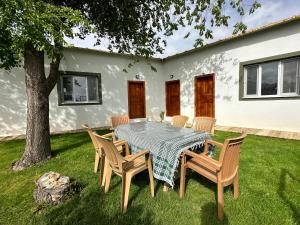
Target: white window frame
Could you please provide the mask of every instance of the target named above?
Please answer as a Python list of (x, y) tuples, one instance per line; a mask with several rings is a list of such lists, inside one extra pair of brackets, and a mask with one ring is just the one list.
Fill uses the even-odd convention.
[[(254, 65), (245, 66), (244, 69), (244, 97), (250, 98), (252, 97), (256, 97), (258, 96), (259, 88), (259, 74), (258, 69), (259, 71), (259, 66), (254, 64)], [(248, 95), (247, 92), (247, 75), (248, 77), (247, 71), (248, 73), (247, 68), (249, 68), (250, 67), (257, 67), (257, 81), (256, 90), (256, 94), (254, 94)]]
[[(283, 96), (289, 97), (298, 96), (299, 94), (299, 72), (300, 72), (299, 70), (300, 58), (290, 58), (292, 59), (287, 59), (280, 61), (280, 65), (282, 72), (281, 71), (281, 76), (280, 76), (282, 84), (280, 90), (280, 94)], [(289, 61), (295, 61), (297, 62), (297, 66), (296, 71), (297, 72), (296, 77), (296, 87), (295, 92), (285, 93), (283, 93), (283, 81), (284, 73), (283, 75), (284, 69), (283, 64), (284, 62), (288, 62)]]
[[(266, 98), (287, 97), (299, 97), (300, 95), (300, 58), (298, 57), (294, 57), (294, 58), (279, 60), (274, 61), (279, 63), (278, 64), (278, 75), (277, 90), (277, 94), (275, 95), (262, 95), (261, 92), (261, 85), (262, 73), (262, 69), (261, 65), (265, 63), (253, 64), (245, 65), (243, 69), (244, 69), (244, 87), (243, 94), (244, 92), (243, 98)], [(290, 61), (291, 61), (296, 59), (297, 63), (296, 86), (296, 92), (290, 93), (283, 93), (283, 62)], [(247, 92), (247, 68), (252, 67), (256, 66), (258, 67), (257, 82), (257, 90), (256, 94), (248, 95)]]
[[(96, 78), (97, 85), (96, 86), (96, 91), (97, 99), (92, 101), (89, 100), (88, 89), (88, 77), (92, 75), (76, 75), (68, 74), (66, 75), (62, 75), (60, 80), (61, 84), (61, 103), (64, 104), (78, 104), (95, 103), (99, 103), (99, 96), (98, 83), (99, 81), (97, 76), (92, 76)], [(85, 101), (76, 101), (75, 94), (75, 85), (74, 78), (76, 77), (84, 77), (85, 79), (86, 84), (86, 88), (85, 88), (87, 100)], [(65, 101), (64, 99), (64, 95), (63, 78), (66, 77), (71, 77), (72, 79), (72, 83), (73, 87), (72, 92), (72, 101)]]

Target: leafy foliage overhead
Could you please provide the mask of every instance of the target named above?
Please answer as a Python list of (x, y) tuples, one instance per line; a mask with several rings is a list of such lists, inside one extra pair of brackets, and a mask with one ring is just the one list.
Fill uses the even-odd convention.
[[(109, 49), (139, 55), (150, 56), (156, 53), (162, 53), (167, 43), (163, 36), (170, 36), (181, 27), (189, 26), (198, 31), (199, 35), (195, 42), (195, 47), (202, 45), (204, 40), (213, 37), (212, 27), (228, 26), (230, 17), (229, 13), (234, 9), (240, 16), (253, 13), (261, 5), (255, 0), (133, 0), (84, 0), (80, 1), (72, 0), (61, 1), (57, 0), (0, 0), (0, 66), (6, 68), (13, 66), (22, 58), (25, 42), (32, 42), (37, 50), (45, 51), (50, 58), (57, 53), (61, 53), (63, 46), (67, 45), (63, 37), (73, 38), (75, 34), (81, 38), (90, 32), (95, 33), (98, 45), (104, 37), (109, 40)], [(243, 32), (248, 28), (241, 21), (234, 26), (234, 33)], [(189, 32), (184, 37), (189, 38)]]
[(91, 31), (91, 27), (88, 21), (79, 10), (75, 10), (69, 7), (58, 7), (52, 4), (41, 1), (27, 0), (1, 0), (0, 4), (0, 61), (1, 59), (0, 67), (7, 69), (19, 63), (24, 53), (24, 46), (30, 42), (37, 51), (45, 51), (50, 58), (54, 58), (54, 55), (61, 54), (63, 46), (66, 45), (65, 37), (74, 38), (75, 34), (80, 36), (81, 32), (77, 33), (73, 31), (73, 27), (79, 26)]

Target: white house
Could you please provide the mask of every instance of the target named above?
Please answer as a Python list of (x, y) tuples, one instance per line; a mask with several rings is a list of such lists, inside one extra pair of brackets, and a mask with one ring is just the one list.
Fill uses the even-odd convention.
[[(300, 132), (300, 16), (298, 16), (248, 32), (244, 34), (226, 39), (195, 49), (162, 59), (154, 58), (149, 59), (132, 57), (127, 55), (77, 48), (66, 49), (61, 65), (61, 80), (50, 96), (50, 122), (51, 132), (58, 132), (79, 129), (82, 123), (88, 123), (95, 128), (110, 125), (110, 116), (116, 114), (129, 114), (132, 118), (141, 117), (152, 117), (165, 110), (168, 115), (181, 114), (189, 116), (191, 120), (195, 116), (212, 116), (216, 118), (219, 126), (241, 127)], [(10, 71), (0, 70), (0, 136), (24, 134), (26, 129), (26, 109), (25, 74), (23, 68), (16, 68)]]

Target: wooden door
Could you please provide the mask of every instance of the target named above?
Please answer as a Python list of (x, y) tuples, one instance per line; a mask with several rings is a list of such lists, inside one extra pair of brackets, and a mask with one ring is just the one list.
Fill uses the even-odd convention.
[(145, 92), (145, 82), (143, 81), (128, 81), (128, 102), (129, 118), (145, 118), (146, 116), (146, 111)]
[(214, 95), (215, 90), (214, 78), (214, 74), (210, 74), (206, 75), (203, 75), (195, 77), (195, 116), (201, 116), (214, 117), (215, 115), (215, 107), (214, 100), (215, 96)]
[(165, 83), (166, 105), (166, 115), (169, 116), (180, 115), (180, 80), (176, 80), (172, 81), (168, 81)]

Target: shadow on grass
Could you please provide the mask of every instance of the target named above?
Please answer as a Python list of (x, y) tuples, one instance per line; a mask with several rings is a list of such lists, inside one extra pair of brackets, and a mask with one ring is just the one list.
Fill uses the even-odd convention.
[[(154, 225), (158, 225), (154, 218), (154, 214), (150, 208), (150, 210), (144, 205), (137, 202), (132, 203), (135, 199), (140, 198), (139, 196), (142, 192), (148, 194), (150, 199), (149, 177), (147, 175), (142, 173), (141, 175), (137, 175), (132, 181), (129, 199), (128, 210), (126, 214), (122, 214), (120, 205), (121, 197), (121, 180), (117, 175), (114, 179), (113, 184), (108, 193), (104, 194), (104, 188), (99, 189), (99, 187), (91, 186), (85, 187), (81, 194), (73, 197), (61, 205), (52, 207), (47, 207), (40, 212), (40, 214), (36, 215), (32, 218), (32, 224), (85, 224), (83, 225), (92, 224), (101, 224), (106, 225), (110, 224), (119, 225), (141, 225), (145, 224)], [(149, 191), (143, 191), (149, 188)]]
[[(86, 135), (81, 135), (83, 134), (77, 136), (79, 137), (75, 139), (74, 137), (72, 140), (72, 142), (65, 142), (63, 139), (57, 146), (53, 147), (52, 152), (52, 156), (54, 156), (54, 157), (66, 151), (68, 151), (72, 149), (77, 148), (90, 143), (92, 147), (92, 144), (91, 139)], [(59, 142), (59, 138), (56, 138), (55, 142)]]
[(201, 224), (206, 225), (210, 225), (221, 224), (228, 225), (230, 224), (226, 215), (225, 213), (224, 215), (224, 219), (221, 221), (217, 219), (217, 215), (216, 204), (212, 203), (206, 203), (201, 209), (202, 212), (201, 217)]
[(285, 169), (281, 169), (281, 172), (279, 185), (278, 194), (280, 197), (291, 210), (293, 213), (293, 217), (296, 223), (296, 224), (300, 224), (300, 207), (295, 204), (296, 203), (292, 201), (291, 196), (289, 196), (288, 186), (288, 179), (291, 179), (294, 184), (297, 183), (299, 188), (300, 181), (291, 173), (287, 170)]
[[(53, 135), (51, 139), (52, 139), (53, 142), (59, 143), (58, 146), (54, 147), (52, 150), (52, 154), (54, 157), (59, 154), (74, 148), (77, 148), (83, 146), (81, 145), (90, 144), (92, 149), (93, 148), (95, 147), (92, 147), (92, 142), (87, 132), (84, 131), (82, 132), (66, 134), (62, 135), (62, 134)], [(100, 130), (96, 130), (97, 133), (101, 135), (107, 134), (108, 133), (112, 131), (106, 129), (102, 129)], [(70, 142), (66, 141), (71, 139), (67, 137), (71, 137), (72, 141), (73, 142)]]
[[(105, 205), (101, 207), (96, 207), (92, 204), (93, 200), (92, 201), (87, 197), (82, 199), (78, 198), (70, 204), (67, 204), (64, 208), (60, 207), (56, 209), (50, 211), (45, 215), (46, 223), (50, 225), (55, 224), (101, 224), (130, 225), (139, 225), (144, 224), (155, 225), (152, 212), (146, 211), (145, 213), (142, 205), (133, 206), (129, 206), (128, 212), (126, 214), (122, 214), (119, 207), (111, 212), (110, 213)], [(98, 200), (103, 201), (103, 197), (99, 199)], [(67, 206), (70, 210), (65, 210)], [(102, 202), (105, 204), (105, 201)]]
[[(224, 224), (226, 224), (224, 225), (230, 224), (227, 217), (225, 213), (224, 214), (224, 218), (222, 221), (218, 220), (217, 215), (217, 185), (211, 181), (196, 173), (191, 171), (186, 177), (186, 188), (190, 180), (195, 180), (206, 188), (212, 190), (215, 194), (215, 203), (209, 202), (211, 203), (206, 203), (201, 209), (202, 214), (201, 215), (201, 220), (203, 225)], [(227, 186), (225, 189), (224, 187), (224, 193), (228, 191), (229, 191), (233, 190)], [(179, 192), (179, 188), (175, 188), (178, 189)]]

